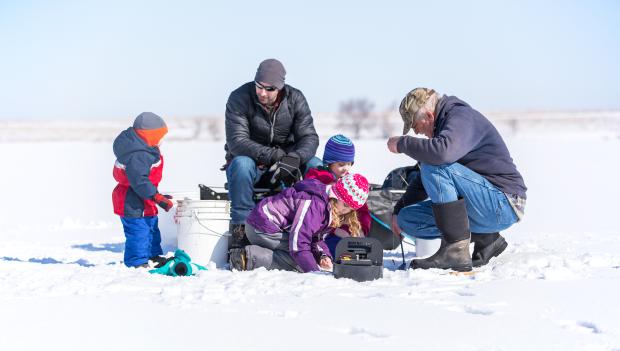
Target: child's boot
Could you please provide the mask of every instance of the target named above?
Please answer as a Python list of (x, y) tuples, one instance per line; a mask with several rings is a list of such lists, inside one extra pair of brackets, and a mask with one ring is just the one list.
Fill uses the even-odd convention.
[(229, 257), (230, 269), (233, 270), (243, 271), (246, 270), (247, 264), (247, 257), (245, 248), (234, 248), (229, 251)]
[(250, 244), (246, 236), (245, 229), (245, 224), (233, 224), (231, 223), (229, 227), (230, 236), (229, 245), (229, 249), (239, 248), (243, 248), (245, 246)]

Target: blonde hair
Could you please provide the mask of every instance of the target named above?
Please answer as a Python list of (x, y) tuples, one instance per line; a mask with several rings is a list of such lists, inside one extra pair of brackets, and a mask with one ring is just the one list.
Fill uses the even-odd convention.
[(358, 237), (362, 236), (361, 224), (358, 217), (356, 209), (344, 215), (340, 215), (336, 213), (336, 208), (335, 203), (340, 200), (334, 198), (330, 198), (329, 202), (331, 215), (332, 220), (329, 226), (334, 228), (338, 228), (344, 225), (348, 225), (348, 230), (352, 237)]

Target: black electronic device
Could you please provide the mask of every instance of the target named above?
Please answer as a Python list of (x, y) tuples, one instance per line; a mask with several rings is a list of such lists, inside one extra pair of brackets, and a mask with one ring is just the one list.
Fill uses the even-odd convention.
[(383, 250), (381, 242), (375, 238), (357, 237), (348, 237), (342, 239), (337, 245), (335, 250), (334, 275), (337, 278), (348, 278), (360, 282), (382, 278), (383, 268)]

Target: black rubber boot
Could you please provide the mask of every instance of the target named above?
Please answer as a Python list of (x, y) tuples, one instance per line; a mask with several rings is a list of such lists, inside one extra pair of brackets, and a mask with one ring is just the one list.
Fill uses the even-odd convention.
[(245, 248), (234, 248), (229, 251), (229, 259), (230, 269), (232, 270), (245, 271), (247, 266), (247, 257)]
[(508, 245), (504, 238), (500, 234), (496, 232), (497, 233), (485, 234), (472, 233), (471, 237), (471, 241), (474, 242), (474, 250), (472, 256), (472, 265), (475, 267), (479, 267), (487, 264), (491, 258), (498, 256), (505, 250)]
[(245, 229), (245, 224), (230, 224), (229, 227), (230, 236), (229, 245), (229, 250), (235, 248), (241, 248), (249, 245), (249, 241), (246, 236)]
[(436, 224), (442, 235), (442, 239), (440, 247), (434, 255), (424, 259), (415, 259), (410, 263), (410, 268), (415, 269), (428, 269), (432, 268), (447, 269), (464, 272), (463, 271), (472, 271), (472, 261), (469, 251), (470, 238), (469, 223), (465, 203), (463, 199), (448, 203), (432, 205)]

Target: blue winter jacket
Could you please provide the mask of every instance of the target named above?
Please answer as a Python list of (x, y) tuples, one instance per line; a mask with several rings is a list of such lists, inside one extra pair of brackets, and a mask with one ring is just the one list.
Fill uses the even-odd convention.
[(133, 128), (128, 128), (117, 136), (113, 144), (113, 149), (116, 159), (113, 171), (113, 175), (118, 184), (114, 189), (112, 195), (113, 204), (115, 213), (123, 217), (140, 217), (154, 216), (158, 213), (155, 203), (151, 200), (157, 192), (157, 187), (162, 178), (163, 166), (163, 158), (158, 147), (150, 147), (138, 136)]

